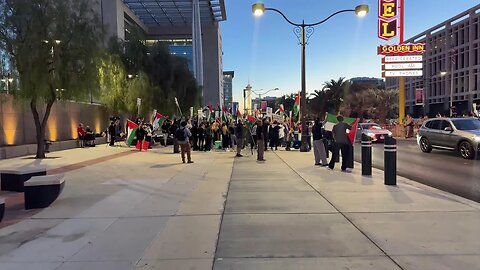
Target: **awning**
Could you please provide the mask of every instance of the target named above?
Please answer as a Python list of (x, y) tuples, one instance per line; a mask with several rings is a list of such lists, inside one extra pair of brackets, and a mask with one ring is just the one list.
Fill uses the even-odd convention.
[[(192, 24), (192, 0), (122, 0), (139, 18), (147, 27), (167, 25), (173, 25)], [(217, 22), (226, 20), (226, 16), (224, 0), (199, 0), (200, 4), (200, 16), (202, 22)]]

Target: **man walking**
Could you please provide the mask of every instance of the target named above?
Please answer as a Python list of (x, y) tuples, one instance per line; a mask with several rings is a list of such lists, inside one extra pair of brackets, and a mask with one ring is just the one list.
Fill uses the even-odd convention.
[(345, 173), (348, 166), (348, 162), (350, 157), (349, 155), (351, 144), (350, 140), (347, 134), (347, 130), (351, 130), (352, 128), (351, 126), (343, 122), (344, 119), (342, 115), (337, 116), (338, 123), (333, 127), (332, 134), (335, 141), (334, 150), (329, 164), (329, 168), (333, 170), (335, 165), (335, 161), (338, 157), (340, 151), (341, 151), (342, 161), (341, 170)]
[(235, 131), (235, 135), (237, 142), (237, 152), (236, 157), (242, 157), (241, 152), (244, 146), (245, 137), (244, 132), (244, 127), (242, 121), (243, 120), (238, 120), (238, 122)]
[(187, 162), (190, 163), (194, 163), (191, 159), (191, 152), (190, 137), (192, 137), (192, 134), (188, 128), (186, 127), (187, 123), (186, 121), (183, 121), (180, 128), (176, 131), (175, 136), (181, 149), (181, 157), (184, 164), (185, 162), (185, 153), (187, 156)]
[(263, 128), (263, 124), (262, 120), (258, 120), (257, 123), (256, 133), (257, 147), (257, 161), (265, 161), (264, 157), (265, 145), (264, 137), (265, 135)]
[(323, 142), (323, 138), (322, 123), (321, 123), (319, 118), (317, 118), (313, 127), (313, 145), (315, 160), (315, 165), (320, 166), (328, 166), (327, 161), (325, 147)]

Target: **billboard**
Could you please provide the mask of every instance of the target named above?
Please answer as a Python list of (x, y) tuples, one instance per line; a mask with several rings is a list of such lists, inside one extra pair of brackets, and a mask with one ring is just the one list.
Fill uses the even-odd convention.
[(415, 92), (415, 104), (418, 105), (424, 105), (424, 97), (423, 88), (417, 88)]

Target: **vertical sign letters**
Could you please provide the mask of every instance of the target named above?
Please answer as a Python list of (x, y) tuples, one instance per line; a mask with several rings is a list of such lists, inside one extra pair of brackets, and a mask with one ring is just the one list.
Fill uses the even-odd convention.
[(378, 37), (383, 40), (389, 40), (397, 36), (398, 24), (398, 0), (379, 0), (378, 3), (379, 7), (378, 22)]

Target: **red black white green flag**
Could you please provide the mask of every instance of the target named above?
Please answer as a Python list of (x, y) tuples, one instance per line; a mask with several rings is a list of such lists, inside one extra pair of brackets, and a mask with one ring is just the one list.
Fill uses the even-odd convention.
[[(348, 136), (352, 144), (354, 143), (355, 138), (359, 120), (358, 118), (354, 118), (344, 117), (344, 122), (352, 126), (352, 129), (349, 131)], [(324, 127), (326, 131), (332, 131), (334, 126), (338, 123), (337, 117), (333, 114), (327, 113), (325, 125)]]

